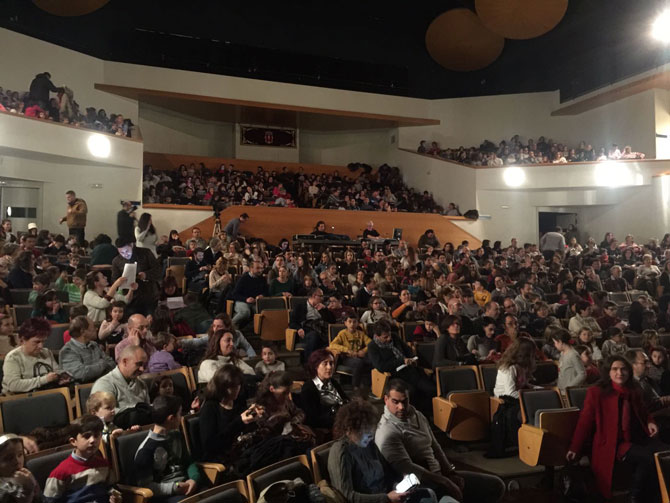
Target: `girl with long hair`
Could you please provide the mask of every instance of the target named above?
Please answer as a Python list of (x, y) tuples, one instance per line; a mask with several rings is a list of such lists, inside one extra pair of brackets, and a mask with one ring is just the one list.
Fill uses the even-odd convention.
[(246, 376), (250, 376), (255, 383), (256, 377), (254, 369), (237, 356), (234, 344), (234, 334), (232, 329), (224, 329), (218, 330), (209, 338), (208, 345), (198, 371), (198, 383), (205, 383), (209, 382), (218, 369), (226, 365), (230, 364), (240, 369)]

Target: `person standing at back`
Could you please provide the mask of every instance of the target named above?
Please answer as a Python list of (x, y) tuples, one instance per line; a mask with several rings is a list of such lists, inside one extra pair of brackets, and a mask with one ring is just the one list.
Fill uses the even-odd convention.
[(50, 92), (58, 93), (59, 92), (63, 92), (64, 88), (55, 86), (50, 79), (51, 77), (50, 72), (42, 72), (44, 73), (37, 74), (30, 84), (29, 93), (29, 99), (33, 104), (37, 104), (40, 108), (45, 109), (49, 103)]
[(235, 241), (238, 237), (240, 225), (247, 221), (249, 217), (247, 213), (242, 213), (238, 218), (234, 218), (227, 222), (226, 226), (224, 228), (224, 232), (229, 242)]
[(79, 244), (82, 245), (85, 239), (85, 229), (88, 209), (85, 201), (76, 197), (76, 193), (72, 190), (66, 191), (66, 198), (67, 204), (66, 215), (60, 219), (59, 223), (66, 222), (69, 230), (69, 235), (74, 236), (77, 238)]
[(544, 255), (546, 260), (551, 261), (555, 252), (559, 251), (564, 254), (566, 246), (565, 236), (563, 236), (561, 227), (556, 227), (553, 231), (549, 231), (543, 235), (540, 241), (540, 249)]
[(136, 208), (130, 201), (122, 201), (122, 209), (117, 214), (117, 229), (118, 237), (123, 238), (128, 242), (135, 240), (134, 230), (137, 219), (135, 214)]

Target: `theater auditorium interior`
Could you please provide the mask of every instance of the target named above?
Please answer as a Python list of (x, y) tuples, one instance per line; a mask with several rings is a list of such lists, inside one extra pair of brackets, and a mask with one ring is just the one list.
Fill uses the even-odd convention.
[(408, 6), (375, 1), (256, 3), (101, 0), (2, 0), (0, 12), (0, 503), (289, 502), (659, 502), (670, 501), (670, 2), (618, 0), (429, 0)]

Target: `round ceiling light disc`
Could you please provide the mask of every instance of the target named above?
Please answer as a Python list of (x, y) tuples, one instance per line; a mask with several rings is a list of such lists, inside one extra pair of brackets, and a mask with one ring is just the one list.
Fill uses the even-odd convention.
[(475, 10), (483, 25), (493, 32), (509, 39), (531, 39), (542, 35), (553, 29), (563, 18), (567, 10), (569, 0), (475, 0)]
[(466, 8), (457, 8), (446, 12), (435, 18), (426, 31), (425, 41), (427, 49), (432, 58), (442, 66), (450, 70), (465, 72), (482, 69), (489, 65), (498, 58), (504, 47), (504, 37), (492, 32), (483, 25), (475, 13)]

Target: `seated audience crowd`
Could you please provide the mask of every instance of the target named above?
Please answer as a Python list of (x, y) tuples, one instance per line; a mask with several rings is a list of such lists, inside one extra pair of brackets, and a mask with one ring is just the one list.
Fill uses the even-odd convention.
[[(36, 75), (30, 85), (29, 91), (19, 91), (0, 88), (0, 110), (36, 118), (53, 121), (121, 136), (132, 137), (133, 122), (119, 114), (112, 114), (108, 115), (103, 108), (87, 107), (84, 114), (74, 97), (74, 91), (66, 86), (56, 87), (51, 80), (51, 76), (47, 71)], [(51, 92), (56, 96), (50, 97)]]
[(437, 204), (428, 191), (418, 192), (406, 185), (398, 168), (383, 164), (374, 173), (370, 166), (356, 163), (348, 165), (351, 175), (335, 171), (331, 174), (307, 174), (301, 168), (296, 172), (291, 172), (285, 167), (278, 171), (268, 171), (259, 165), (255, 172), (236, 169), (234, 165), (206, 166), (201, 162), (198, 167), (193, 163), (188, 166), (182, 164), (177, 171), (156, 170), (150, 165), (145, 166), (143, 182), (143, 203), (155, 203), (211, 206), (218, 212), (230, 205), (250, 205), (378, 211), (401, 211), (461, 215), (453, 203), (446, 209)]
[(429, 147), (424, 139), (420, 143), (417, 152), (442, 158), (448, 160), (475, 166), (499, 167), (509, 165), (534, 164), (562, 164), (576, 162), (591, 162), (595, 161), (645, 159), (645, 153), (632, 151), (631, 147), (627, 145), (622, 149), (614, 143), (608, 151), (604, 146), (597, 150), (591, 145), (582, 140), (576, 148), (560, 143), (555, 143), (551, 138), (547, 139), (543, 136), (539, 137), (536, 143), (531, 137), (526, 141), (515, 135), (509, 141), (503, 140), (496, 146), (492, 141), (486, 140), (478, 146), (451, 148), (442, 149), (437, 142), (433, 141)]
[[(114, 241), (101, 234), (91, 245), (36, 229), (17, 233), (6, 220), (0, 234), (0, 348), (3, 362), (2, 391), (6, 396), (94, 382), (84, 415), (67, 429), (41, 428), (24, 436), (0, 435), (0, 457), (24, 443), (42, 449), (56, 438), (74, 450), (39, 489), (21, 459), (10, 469), (0, 462), (0, 481), (31, 500), (41, 490), (48, 501), (74, 501), (88, 490), (93, 501), (102, 490), (114, 502), (108, 463), (97, 455), (100, 443), (109, 444), (125, 432), (152, 425), (136, 452), (137, 472), (124, 482), (150, 488), (158, 501), (195, 494), (209, 485), (196, 460), (223, 463), (228, 481), (335, 439), (327, 465), (332, 487), (350, 501), (499, 501), (505, 490), (501, 479), (456, 468), (446, 457), (444, 436), (437, 440), (431, 422), (436, 386), (434, 370), (446, 366), (495, 364), (498, 372), (493, 390), (509, 423), (518, 423), (520, 391), (554, 384), (562, 394), (573, 387), (591, 384), (568, 455), (572, 461), (585, 452), (586, 438), (595, 430), (591, 463), (601, 495), (610, 497), (614, 459), (626, 464), (634, 475), (630, 493), (639, 501), (653, 501), (658, 490), (652, 455), (670, 442), (670, 378), (666, 348), (670, 326), (670, 235), (638, 245), (630, 234), (621, 243), (609, 232), (599, 245), (592, 237), (579, 246), (577, 231), (554, 230), (539, 245), (483, 241), (476, 249), (467, 242), (441, 244), (432, 228), (416, 243), (372, 246), (368, 240), (347, 249), (294, 250), (286, 239), (276, 245), (243, 234), (243, 226), (205, 241), (198, 230), (186, 245), (174, 234), (151, 250), (125, 235)], [(254, 334), (254, 313), (269, 293), (286, 303), (286, 350)], [(225, 187), (240, 187), (246, 176), (228, 168), (206, 176), (184, 169), (177, 178), (184, 187), (212, 179), (226, 181)], [(199, 459), (191, 458), (179, 429), (181, 415), (198, 414)], [(373, 373), (386, 374), (383, 414), (368, 401)], [(193, 368), (198, 391), (181, 390), (169, 376), (183, 367)], [(183, 284), (177, 281), (167, 259), (188, 248)], [(396, 491), (396, 483), (407, 472), (418, 475), (420, 488), (408, 494)], [(281, 176), (260, 171), (248, 178), (268, 187), (284, 187)], [(558, 372), (553, 382), (539, 382), (535, 370), (553, 360)], [(83, 490), (76, 476), (84, 469), (96, 474)], [(136, 280), (126, 278), (124, 264), (136, 263)], [(380, 178), (393, 187), (393, 168)], [(147, 170), (146, 183), (165, 176)], [(301, 175), (293, 180), (311, 187), (309, 177)], [(430, 358), (418, 350), (433, 342)], [(600, 424), (603, 413), (614, 424)], [(25, 306), (29, 313), (15, 325)], [(616, 418), (626, 418), (617, 431)], [(175, 187), (172, 180), (159, 190)]]

